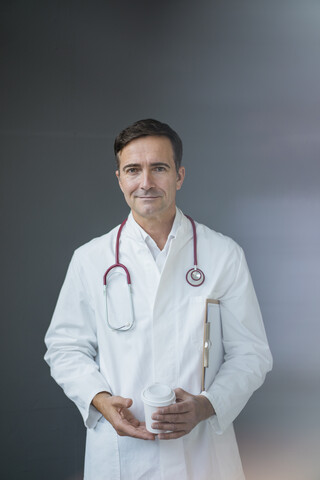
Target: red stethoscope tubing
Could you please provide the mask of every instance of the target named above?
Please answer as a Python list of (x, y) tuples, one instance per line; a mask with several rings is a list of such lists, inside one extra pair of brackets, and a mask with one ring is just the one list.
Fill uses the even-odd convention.
[(186, 215), (186, 216), (190, 221), (192, 226), (193, 232), (193, 241), (194, 259), (194, 265), (197, 266), (197, 237), (195, 224), (193, 220), (190, 216)]
[[(205, 279), (204, 273), (198, 268), (197, 263), (197, 236), (195, 223), (190, 216), (186, 215), (186, 216), (190, 221), (192, 226), (193, 232), (193, 243), (194, 263), (194, 267), (189, 270), (186, 275), (186, 279), (188, 283), (192, 286), (196, 287), (202, 285)], [(107, 281), (107, 277), (110, 271), (115, 268), (121, 268), (125, 271), (128, 285), (131, 285), (131, 279), (130, 274), (126, 266), (119, 262), (119, 252), (120, 238), (122, 230), (128, 219), (125, 219), (120, 226), (118, 231), (116, 240), (115, 257), (115, 264), (111, 265), (106, 271), (103, 277), (103, 284), (106, 288)], [(193, 275), (195, 273), (200, 277), (194, 280)], [(191, 283), (191, 280), (195, 282), (196, 283)]]
[(119, 250), (120, 238), (121, 232), (123, 228), (127, 221), (127, 219), (125, 219), (120, 226), (117, 235), (116, 241), (115, 260), (115, 264), (114, 264), (108, 268), (103, 277), (103, 283), (105, 287), (106, 285), (107, 276), (111, 270), (117, 267), (121, 268), (125, 271), (128, 285), (131, 285), (131, 279), (130, 274), (126, 266), (120, 263), (119, 260)]
[(190, 221), (192, 226), (193, 232), (193, 239), (194, 261), (194, 267), (188, 270), (186, 274), (186, 280), (189, 285), (194, 287), (198, 287), (202, 285), (203, 284), (205, 280), (205, 276), (202, 270), (198, 268), (197, 255), (197, 236), (195, 223), (191, 217), (187, 215), (186, 216)]

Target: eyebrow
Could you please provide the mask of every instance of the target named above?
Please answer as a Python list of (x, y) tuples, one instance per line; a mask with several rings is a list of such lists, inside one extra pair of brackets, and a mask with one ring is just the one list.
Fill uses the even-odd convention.
[[(132, 163), (130, 164), (124, 165), (122, 169), (124, 171), (129, 168), (137, 168), (141, 167), (141, 164), (137, 163)], [(160, 166), (164, 166), (168, 168), (169, 169), (171, 168), (170, 165), (164, 162), (154, 162), (150, 164), (150, 166), (155, 167)]]

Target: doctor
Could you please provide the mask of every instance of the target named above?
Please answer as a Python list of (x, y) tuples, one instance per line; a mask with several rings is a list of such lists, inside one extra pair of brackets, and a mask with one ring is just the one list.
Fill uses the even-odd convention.
[[(71, 261), (45, 341), (48, 349), (45, 358), (51, 369), (51, 374), (79, 409), (87, 429), (85, 465), (85, 480), (148, 479), (153, 480), (190, 479), (239, 480), (244, 478), (232, 423), (252, 394), (263, 383), (266, 373), (272, 368), (272, 360), (257, 300), (242, 249), (230, 239), (196, 222), (194, 233), (191, 222), (176, 206), (176, 193), (182, 186), (186, 170), (181, 166), (182, 146), (180, 138), (168, 125), (149, 119), (136, 122), (120, 133), (114, 142), (117, 165), (116, 175), (125, 199), (131, 210), (127, 221), (119, 233), (119, 226), (76, 250)], [(213, 382), (205, 392), (201, 390), (201, 378), (203, 343), (203, 326), (206, 299), (219, 299), (223, 334), (224, 360)], [(152, 382), (166, 383), (175, 389), (177, 404), (159, 409), (153, 418), (153, 427), (164, 431), (156, 436), (145, 429), (141, 391)], [(195, 286), (186, 279), (186, 272), (194, 267), (194, 239), (198, 263), (204, 279)], [(114, 267), (104, 276), (109, 267), (116, 263), (125, 267)], [(103, 278), (107, 284), (107, 293), (103, 293)], [(129, 280), (132, 288), (126, 288)]]

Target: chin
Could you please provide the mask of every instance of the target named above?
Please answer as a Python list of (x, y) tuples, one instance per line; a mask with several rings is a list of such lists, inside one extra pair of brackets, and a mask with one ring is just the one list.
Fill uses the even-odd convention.
[(135, 210), (136, 214), (143, 218), (149, 218), (154, 216), (158, 214), (159, 212), (157, 210), (153, 209), (146, 209), (142, 210), (138, 210), (140, 211)]

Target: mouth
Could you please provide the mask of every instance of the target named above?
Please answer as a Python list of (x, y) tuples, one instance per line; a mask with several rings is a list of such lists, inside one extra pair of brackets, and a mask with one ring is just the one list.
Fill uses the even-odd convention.
[(160, 198), (160, 196), (139, 196), (135, 198), (144, 199), (153, 199)]

